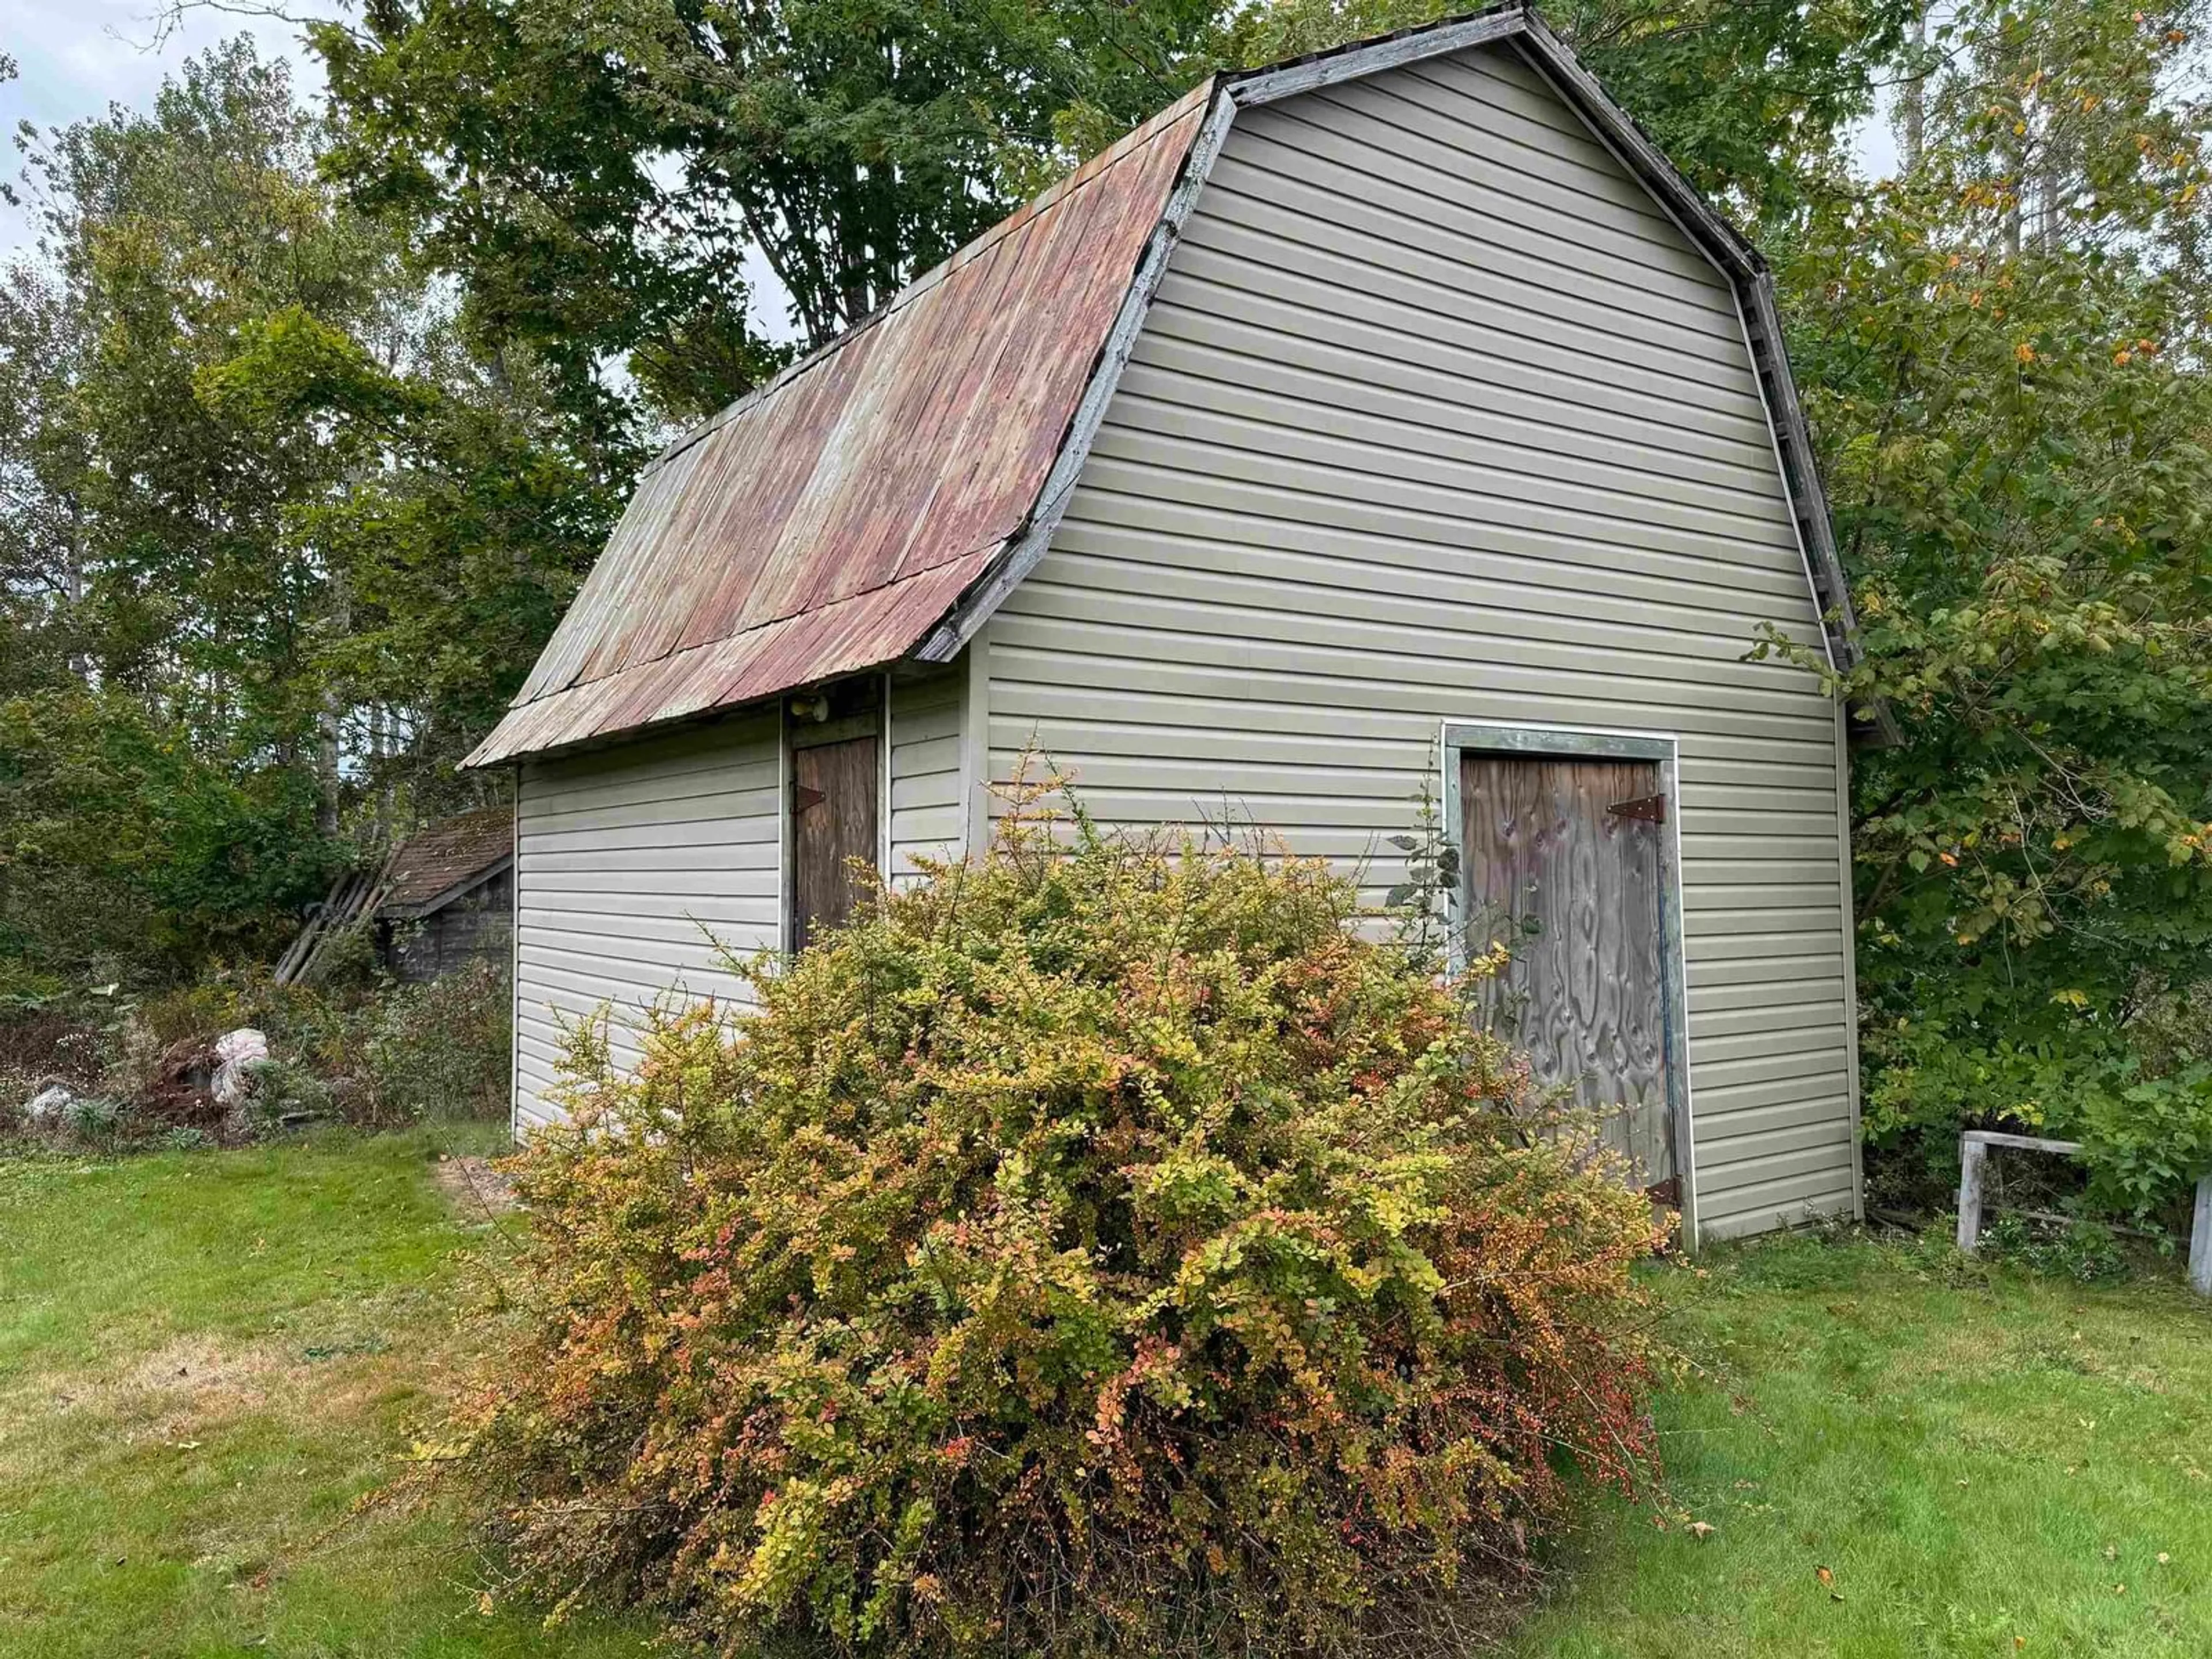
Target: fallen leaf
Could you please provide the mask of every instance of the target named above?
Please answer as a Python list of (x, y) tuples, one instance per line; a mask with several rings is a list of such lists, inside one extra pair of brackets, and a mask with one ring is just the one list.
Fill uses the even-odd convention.
[(1833, 1585), (1833, 1575), (1832, 1570), (1825, 1565), (1818, 1565), (1815, 1570), (1818, 1581), (1824, 1585)]
[(2170, 1553), (2160, 1552), (2155, 1558), (2158, 1565), (2170, 1565), (2171, 1559)]
[(1709, 1537), (1717, 1530), (1713, 1526), (1702, 1521), (1690, 1522), (1686, 1530), (1701, 1541)]

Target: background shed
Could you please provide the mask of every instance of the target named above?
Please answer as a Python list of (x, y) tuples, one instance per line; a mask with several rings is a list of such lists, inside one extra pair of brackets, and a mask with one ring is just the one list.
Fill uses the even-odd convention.
[(387, 866), (382, 899), (374, 915), (380, 960), (401, 981), (427, 981), (477, 960), (490, 961), (505, 971), (511, 954), (514, 896), (513, 866), (514, 817), (512, 809), (500, 805), (459, 815), (422, 830), (402, 844)]

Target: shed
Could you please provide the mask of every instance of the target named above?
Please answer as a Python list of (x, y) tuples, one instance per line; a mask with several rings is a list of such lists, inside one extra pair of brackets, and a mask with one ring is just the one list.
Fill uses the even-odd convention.
[(514, 815), (511, 808), (498, 805), (452, 817), (415, 834), (395, 851), (386, 868), (374, 920), (379, 960), (401, 981), (423, 981), (483, 959), (506, 968), (513, 949)]
[(1847, 719), (1803, 671), (1746, 654), (1766, 625), (1846, 661), (1853, 626), (1761, 257), (1691, 189), (1536, 16), (1517, 4), (1206, 83), (913, 284), (874, 317), (672, 444), (655, 462), (511, 711), (471, 758), (518, 772), (516, 1127), (543, 1121), (562, 1021), (665, 994), (742, 996), (715, 950), (791, 949), (845, 913), (848, 855), (898, 875), (987, 836), (994, 781), (1034, 744), (1069, 769), (1100, 822), (1137, 827), (1237, 814), (1387, 889), (1424, 795), (1441, 799), (1466, 852), (1462, 916), (1520, 933), (1521, 1039), (1545, 1073), (1603, 1106), (1644, 1183), (1680, 1203), (1692, 1242), (1858, 1210), (1854, 1003), (1845, 815)]

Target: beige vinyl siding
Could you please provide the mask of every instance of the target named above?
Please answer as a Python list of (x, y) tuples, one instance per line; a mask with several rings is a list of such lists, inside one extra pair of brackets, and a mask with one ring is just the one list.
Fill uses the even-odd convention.
[(635, 1032), (640, 1012), (664, 994), (743, 1000), (744, 986), (719, 960), (716, 941), (741, 956), (779, 944), (781, 855), (780, 740), (775, 711), (746, 713), (704, 727), (566, 759), (525, 763), (519, 782), (516, 880), (516, 1128), (521, 1133), (558, 1115), (547, 1099), (564, 1027), (607, 1005), (615, 1059), (626, 1067), (639, 1058)]
[(889, 872), (894, 880), (913, 876), (915, 854), (937, 857), (957, 855), (963, 840), (963, 744), (968, 667), (964, 661), (922, 678), (893, 678), (890, 690), (890, 743)]
[(1229, 816), (1265, 826), (1293, 848), (1358, 867), (1376, 896), (1400, 874), (1386, 836), (1408, 829), (1445, 720), (1673, 734), (1677, 739), (1695, 1166), (1703, 1237), (1719, 1237), (1854, 1207), (1855, 1176), (1835, 713), (1802, 671), (1743, 658), (1763, 623), (1814, 641), (1819, 625), (1731, 289), (1517, 56), (1492, 48), (1241, 112), (1194, 212), (1051, 551), (988, 625), (988, 740), (994, 777), (1033, 741), (1076, 771), (1089, 808), (1106, 823), (1141, 824)]

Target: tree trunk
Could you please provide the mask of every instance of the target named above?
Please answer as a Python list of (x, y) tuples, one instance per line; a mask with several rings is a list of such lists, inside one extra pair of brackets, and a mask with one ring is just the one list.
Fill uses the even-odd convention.
[(1915, 13), (1909, 34), (1910, 53), (1907, 75), (1901, 94), (1901, 171), (1908, 178), (1917, 170), (1924, 150), (1927, 82), (1929, 72), (1926, 60), (1927, 31), (1926, 7), (1923, 3)]

